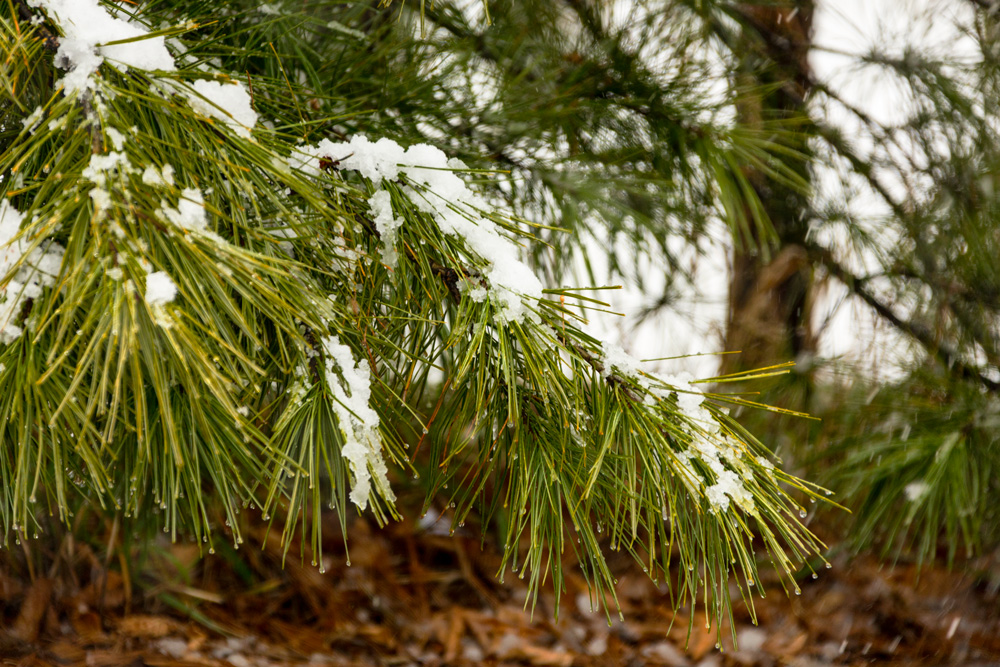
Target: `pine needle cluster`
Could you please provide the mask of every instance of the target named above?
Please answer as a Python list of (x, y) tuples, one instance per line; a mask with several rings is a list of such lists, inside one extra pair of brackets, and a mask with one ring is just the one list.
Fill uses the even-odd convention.
[[(495, 174), (469, 168), (427, 145), (404, 146), (410, 137), (377, 114), (382, 100), (371, 96), (382, 59), (401, 59), (376, 41), (385, 10), (327, 2), (274, 4), (152, 1), (135, 6), (92, 2), (95, 13), (139, 27), (137, 36), (85, 44), (84, 56), (100, 59), (84, 78), (68, 47), (81, 39), (61, 17), (59, 1), (0, 3), (3, 99), (0, 105), (0, 233), (4, 238), (0, 373), (0, 534), (22, 540), (42, 529), (46, 515), (68, 524), (81, 504), (160, 527), (173, 538), (190, 534), (210, 552), (220, 539), (242, 544), (237, 515), (250, 510), (285, 521), (284, 538), (300, 529), (321, 564), (321, 512), (370, 511), (381, 522), (396, 517), (389, 469), (412, 472), (417, 455), (432, 461), (430, 487), (448, 497), (456, 526), (472, 511), (504, 527), (505, 565), (529, 580), (533, 593), (549, 578), (560, 591), (564, 552), (573, 551), (596, 593), (614, 588), (602, 547), (627, 551), (670, 587), (678, 605), (705, 599), (716, 619), (730, 610), (729, 581), (735, 571), (745, 597), (759, 578), (755, 539), (784, 574), (823, 547), (801, 523), (801, 500), (823, 494), (773, 465), (770, 451), (728, 415), (728, 406), (750, 401), (677, 378), (647, 372), (621, 349), (586, 332), (585, 309), (606, 307), (590, 290), (542, 285), (518, 254), (538, 240), (531, 220), (490, 204)], [(124, 46), (168, 55), (174, 65), (139, 66), (113, 50)], [(393, 20), (420, 20), (401, 8)], [(426, 84), (414, 70), (410, 92)], [(390, 93), (399, 82), (378, 82)]]

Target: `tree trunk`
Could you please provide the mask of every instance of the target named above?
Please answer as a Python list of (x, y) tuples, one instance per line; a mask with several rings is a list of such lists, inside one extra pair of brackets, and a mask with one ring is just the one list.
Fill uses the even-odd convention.
[[(752, 169), (747, 174), (776, 233), (776, 240), (736, 245), (733, 252), (725, 349), (742, 353), (724, 356), (722, 373), (730, 373), (795, 360), (805, 361), (815, 350), (816, 342), (810, 323), (810, 298), (813, 280), (811, 263), (802, 245), (808, 228), (806, 193)], [(808, 62), (813, 8), (811, 0), (786, 0), (765, 4), (740, 4), (737, 11), (743, 26), (739, 42), (742, 58), (739, 86), (753, 91), (738, 108), (739, 120), (746, 126), (763, 131), (767, 123), (791, 121), (777, 139), (800, 156), (785, 161), (807, 184), (809, 180), (809, 152), (805, 100), (812, 84)]]

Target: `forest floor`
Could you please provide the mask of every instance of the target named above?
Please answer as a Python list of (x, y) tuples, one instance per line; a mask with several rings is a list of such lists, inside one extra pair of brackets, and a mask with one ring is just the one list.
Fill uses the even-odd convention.
[[(343, 542), (328, 540), (323, 573), (291, 556), (282, 570), (278, 534), (272, 532), (263, 549), (246, 548), (201, 559), (195, 544), (162, 544), (141, 564), (119, 553), (99, 554), (81, 540), (54, 542), (47, 576), (25, 574), (26, 558), (0, 552), (0, 665), (164, 666), (365, 665), (653, 665), (717, 667), (771, 665), (1000, 665), (1000, 566), (997, 555), (952, 567), (881, 564), (869, 556), (831, 556), (832, 568), (803, 574), (800, 595), (785, 595), (775, 574), (765, 575), (766, 598), (755, 598), (756, 627), (746, 604), (737, 598), (733, 619), (739, 648), (733, 648), (729, 623), (721, 627), (722, 651), (716, 649), (716, 628), (708, 630), (701, 610), (672, 612), (670, 600), (634, 563), (616, 554), (609, 564), (619, 579), (618, 595), (625, 622), (592, 610), (584, 580), (569, 567), (557, 621), (552, 587), (543, 588), (533, 612), (525, 608), (526, 584), (513, 575), (498, 583), (499, 553), (470, 534), (447, 535), (447, 527), (402, 522), (380, 529), (365, 519), (353, 519), (348, 530), (351, 565), (347, 565)], [(268, 527), (257, 527), (246, 536), (246, 544), (261, 544)]]

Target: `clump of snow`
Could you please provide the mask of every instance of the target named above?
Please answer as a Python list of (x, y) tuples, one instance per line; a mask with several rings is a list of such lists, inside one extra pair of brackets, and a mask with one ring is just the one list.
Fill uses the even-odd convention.
[(365, 33), (356, 29), (350, 28), (335, 20), (331, 20), (325, 25), (328, 28), (363, 41), (368, 40), (368, 35)]
[(354, 477), (350, 498), (361, 510), (365, 509), (369, 501), (373, 481), (383, 497), (391, 502), (395, 499), (387, 479), (387, 468), (382, 456), (381, 438), (378, 430), (379, 416), (370, 405), (371, 385), (371, 369), (366, 359), (356, 363), (349, 347), (341, 343), (336, 335), (322, 340), (325, 359), (327, 382), (335, 400), (333, 405), (344, 439), (342, 453), (349, 465)]
[(40, 297), (43, 288), (53, 285), (61, 265), (64, 249), (54, 242), (45, 242), (31, 250), (27, 240), (18, 237), (24, 216), (4, 198), (0, 203), (0, 279), (17, 269), (14, 275), (0, 293), (0, 343), (9, 344), (21, 336), (23, 332), (22, 326), (13, 323), (21, 314), (26, 300)]
[(709, 461), (710, 466), (716, 474), (716, 484), (706, 488), (705, 492), (711, 504), (721, 512), (725, 512), (728, 507), (730, 498), (746, 511), (752, 512), (754, 507), (753, 498), (744, 485), (742, 480), (738, 474), (728, 469), (718, 469)]
[(379, 190), (369, 199), (369, 203), (375, 226), (379, 233), (382, 243), (382, 261), (391, 268), (395, 268), (398, 259), (395, 247), (396, 231), (402, 224), (404, 220), (393, 216), (390, 192), (384, 190)]
[(145, 300), (148, 305), (162, 305), (173, 301), (177, 294), (177, 288), (174, 282), (166, 272), (162, 271), (147, 274), (146, 281), (146, 285)]
[(395, 181), (402, 175), (419, 190), (406, 189), (416, 208), (431, 215), (444, 233), (464, 239), (469, 248), (490, 264), (486, 277), (490, 296), (497, 309), (497, 319), (501, 322), (519, 322), (531, 314), (525, 306), (525, 301), (534, 302), (542, 297), (542, 284), (532, 270), (518, 258), (518, 247), (501, 233), (493, 222), (478, 213), (489, 208), (483, 200), (472, 192), (453, 170), (457, 168), (440, 149), (426, 144), (417, 144), (404, 149), (394, 141), (384, 137), (373, 143), (363, 135), (354, 135), (349, 142), (336, 143), (325, 139), (315, 146), (298, 146), (292, 163), (309, 175), (320, 175), (320, 160), (334, 160), (340, 168), (357, 171), (377, 187), (385, 180)]
[(458, 284), (459, 291), (465, 294), (474, 302), (479, 303), (486, 300), (488, 296), (488, 292), (486, 288), (481, 285), (478, 281), (465, 277), (463, 277)]
[(65, 91), (69, 95), (93, 88), (93, 76), (106, 58), (123, 66), (147, 70), (173, 71), (175, 67), (174, 59), (166, 48), (164, 36), (150, 37), (122, 44), (100, 46), (109, 42), (139, 38), (148, 35), (148, 31), (140, 25), (113, 16), (96, 0), (28, 0), (28, 4), (43, 9), (61, 28), (64, 34), (56, 55), (56, 64), (69, 72), (61, 81)]
[(29, 133), (33, 133), (41, 123), (44, 113), (43, 107), (39, 106), (28, 116), (21, 121), (22, 125)]
[(116, 152), (112, 152), (105, 154), (92, 154), (88, 165), (82, 172), (82, 176), (87, 179), (102, 187), (106, 184), (108, 174), (114, 172), (121, 167), (128, 166), (128, 161), (127, 157), (124, 153)]
[(629, 354), (619, 345), (610, 341), (603, 341), (602, 346), (603, 357), (602, 362), (604, 369), (605, 375), (611, 375), (614, 369), (616, 369), (627, 376), (640, 377), (640, 362)]
[(158, 212), (167, 220), (182, 229), (195, 232), (206, 232), (208, 223), (204, 207), (204, 200), (201, 191), (196, 188), (186, 188), (182, 190), (177, 207), (171, 207), (165, 201), (161, 203), (161, 207)]
[(229, 125), (238, 136), (250, 138), (250, 131), (257, 123), (258, 115), (252, 108), (250, 96), (240, 82), (225, 83), (209, 80), (196, 80), (191, 85), (194, 92), (186, 91), (190, 106), (197, 113), (204, 116), (218, 119)]
[(125, 140), (125, 136), (115, 128), (111, 127), (105, 128), (105, 132), (111, 141), (113, 146), (116, 151), (121, 151), (124, 146)]
[[(94, 204), (96, 217), (101, 218), (111, 208), (111, 195), (107, 188), (108, 177), (118, 171), (126, 170), (130, 165), (125, 153), (114, 151), (106, 154), (92, 154), (87, 167), (82, 172), (82, 176), (94, 183), (95, 187), (90, 190), (89, 195)], [(123, 235), (124, 231), (116, 224), (112, 230), (119, 236)]]
[(903, 489), (908, 501), (915, 502), (921, 499), (930, 489), (929, 485), (925, 482), (921, 481), (917, 481), (909, 484)]
[(152, 165), (146, 167), (142, 175), (142, 182), (147, 185), (155, 186), (174, 185), (174, 167), (167, 163), (161, 170)]

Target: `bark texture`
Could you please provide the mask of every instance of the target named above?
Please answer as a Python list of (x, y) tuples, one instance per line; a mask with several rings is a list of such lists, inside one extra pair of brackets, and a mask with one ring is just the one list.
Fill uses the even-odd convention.
[[(776, 233), (773, 239), (754, 238), (755, 243), (738, 244), (733, 253), (725, 348), (743, 353), (724, 357), (722, 373), (730, 373), (808, 357), (815, 351), (816, 340), (810, 325), (810, 296), (813, 284), (812, 264), (804, 247), (808, 227), (806, 193), (753, 169), (746, 172)], [(763, 132), (772, 123), (793, 129), (778, 132), (778, 139), (798, 155), (785, 161), (803, 181), (809, 182), (808, 124), (804, 106), (812, 81), (808, 58), (811, 39), (813, 7), (811, 0), (789, 0), (759, 4), (745, 3), (738, 6), (736, 14), (741, 20), (740, 48), (742, 55), (739, 86), (752, 91), (738, 107), (741, 123)]]

